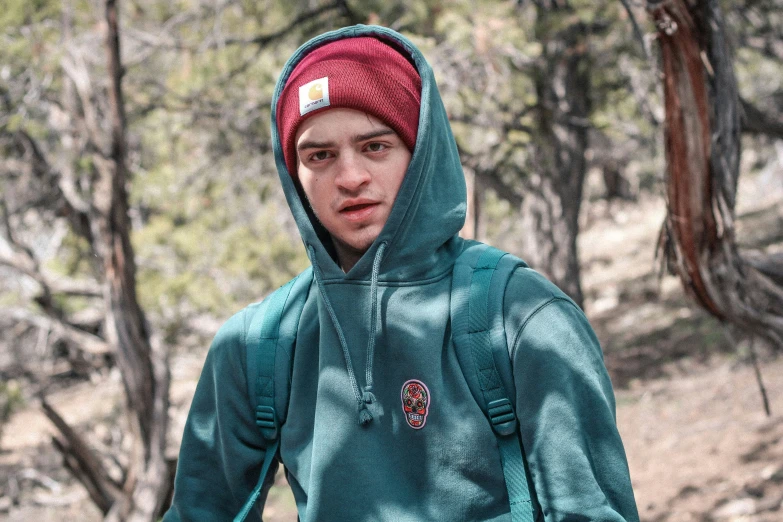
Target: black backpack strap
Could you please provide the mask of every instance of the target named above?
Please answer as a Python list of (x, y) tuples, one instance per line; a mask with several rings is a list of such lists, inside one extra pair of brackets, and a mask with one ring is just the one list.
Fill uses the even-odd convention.
[(308, 268), (291, 281), (267, 297), (265, 305), (252, 317), (246, 339), (247, 353), (248, 388), (251, 399), (255, 404), (255, 419), (267, 444), (258, 483), (233, 522), (243, 522), (259, 496), (273, 460), (278, 450), (280, 438), (280, 426), (284, 423), (287, 413), (290, 390), (290, 374), (295, 343), (300, 319), (313, 277), (312, 268)]
[(475, 399), (488, 419), (498, 442), (513, 522), (533, 522), (533, 510), (518, 432), (518, 424), (513, 405), (513, 379), (503, 323), (503, 297), (507, 280), (517, 267), (526, 265), (520, 260), (488, 245), (472, 241), (455, 262), (452, 281), (451, 308), (452, 336), (460, 365), (469, 387)]

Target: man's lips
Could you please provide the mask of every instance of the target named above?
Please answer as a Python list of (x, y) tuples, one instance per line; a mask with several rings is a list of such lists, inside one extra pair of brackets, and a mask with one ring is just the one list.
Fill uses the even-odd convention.
[(340, 207), (339, 213), (344, 217), (350, 221), (360, 221), (369, 217), (376, 209), (380, 204), (379, 202), (370, 200), (358, 199), (344, 202)]

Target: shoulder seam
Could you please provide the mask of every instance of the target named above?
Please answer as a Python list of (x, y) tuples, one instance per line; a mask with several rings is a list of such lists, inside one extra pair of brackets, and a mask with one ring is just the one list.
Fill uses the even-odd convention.
[(570, 299), (558, 296), (554, 296), (541, 304), (532, 311), (518, 329), (514, 336), (511, 348), (510, 357), (513, 363), (519, 340), (526, 326), (534, 316), (546, 307), (554, 302), (561, 301), (565, 302), (579, 309)]

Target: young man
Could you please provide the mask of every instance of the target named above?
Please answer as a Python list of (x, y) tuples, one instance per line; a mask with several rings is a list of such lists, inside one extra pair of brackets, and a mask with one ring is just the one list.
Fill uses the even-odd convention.
[[(324, 34), (301, 47), (282, 71), (273, 104), (273, 141), (281, 181), (313, 267), (314, 277), (301, 313), (291, 367), (286, 422), (280, 427), (278, 460), (284, 464), (301, 520), (509, 521), (511, 510), (498, 443), (490, 425), (470, 391), (454, 350), (450, 312), (451, 283), (455, 261), (467, 245), (457, 235), (465, 220), (466, 198), (464, 178), (452, 133), (431, 70), (420, 52), (401, 35), (383, 28), (358, 26)], [(516, 414), (537, 521), (638, 521), (624, 450), (616, 427), (614, 397), (597, 341), (582, 312), (565, 295), (531, 269), (518, 269), (510, 276), (503, 299), (503, 320), (513, 372)], [(230, 520), (241, 510), (257, 481), (268, 446), (255, 423), (254, 399), (248, 394), (250, 317), (265, 310), (262, 302), (235, 315), (216, 335), (197, 388), (182, 442), (172, 507), (164, 520)], [(264, 489), (249, 518), (260, 519)], [(266, 477), (270, 485), (276, 464)]]

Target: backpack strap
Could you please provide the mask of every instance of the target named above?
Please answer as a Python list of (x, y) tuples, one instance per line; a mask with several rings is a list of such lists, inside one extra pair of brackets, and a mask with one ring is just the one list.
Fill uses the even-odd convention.
[(472, 241), (457, 259), (452, 279), (451, 308), (452, 334), (459, 362), (473, 396), (489, 420), (499, 446), (513, 522), (533, 522), (533, 509), (518, 431), (518, 424), (512, 400), (514, 396), (513, 380), (503, 321), (503, 297), (508, 279), (516, 268), (527, 265), (522, 261), (493, 247)]
[(287, 414), (293, 354), (300, 318), (314, 275), (310, 267), (266, 298), (266, 304), (252, 317), (246, 339), (248, 382), (249, 395), (254, 402), (256, 422), (266, 442), (266, 449), (258, 483), (233, 522), (241, 522), (245, 520), (260, 494), (267, 475), (279, 447), (280, 427), (285, 421)]

